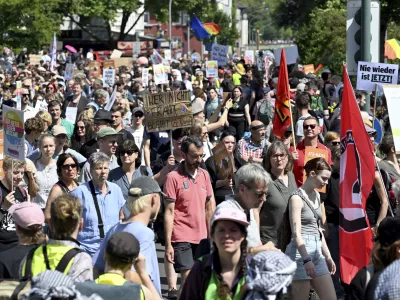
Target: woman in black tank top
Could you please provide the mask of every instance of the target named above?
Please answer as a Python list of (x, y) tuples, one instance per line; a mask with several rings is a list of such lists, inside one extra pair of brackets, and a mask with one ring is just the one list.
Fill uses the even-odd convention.
[(46, 205), (45, 211), (45, 215), (46, 223), (50, 218), (50, 211), (51, 203), (58, 197), (64, 194), (68, 194), (73, 190), (79, 185), (75, 180), (77, 177), (79, 170), (79, 165), (77, 160), (72, 154), (66, 153), (62, 153), (59, 157), (57, 161), (57, 173), (59, 177), (59, 181), (53, 186), (50, 192)]
[(249, 111), (249, 105), (247, 99), (243, 98), (242, 91), (241, 87), (235, 87), (232, 92), (233, 104), (232, 108), (228, 112), (228, 118), (229, 126), (236, 128), (236, 138), (238, 142), (243, 136), (246, 130), (247, 126), (251, 123), (251, 119)]

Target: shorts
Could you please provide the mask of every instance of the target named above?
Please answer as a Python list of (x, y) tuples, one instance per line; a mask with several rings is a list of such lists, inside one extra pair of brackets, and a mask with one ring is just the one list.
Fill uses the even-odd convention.
[(175, 272), (179, 273), (183, 271), (190, 270), (192, 267), (194, 263), (195, 259), (195, 255), (198, 244), (194, 244), (187, 242), (175, 242), (177, 243), (172, 243), (172, 246), (174, 250), (174, 266)]
[[(322, 244), (319, 234), (318, 236), (312, 235), (302, 235), (303, 240), (308, 254), (311, 258), (316, 270), (316, 276), (320, 276), (330, 274), (325, 258), (322, 254)], [(286, 249), (285, 254), (289, 256), (292, 260), (296, 262), (297, 266), (296, 272), (293, 280), (312, 280), (306, 273), (303, 263), (303, 259), (300, 254), (296, 247), (294, 240), (292, 239)]]

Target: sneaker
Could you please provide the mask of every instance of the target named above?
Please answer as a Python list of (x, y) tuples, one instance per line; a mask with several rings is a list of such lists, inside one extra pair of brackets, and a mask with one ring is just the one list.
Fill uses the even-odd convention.
[(174, 288), (170, 290), (169, 289), (167, 296), (168, 299), (177, 299), (178, 297), (178, 291)]

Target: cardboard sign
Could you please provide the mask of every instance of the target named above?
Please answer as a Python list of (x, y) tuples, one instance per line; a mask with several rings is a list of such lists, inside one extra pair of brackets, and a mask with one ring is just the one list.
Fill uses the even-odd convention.
[(165, 60), (170, 60), (172, 59), (171, 50), (167, 49), (165, 49), (164, 52), (164, 56)]
[(100, 62), (96, 61), (90, 61), (89, 64), (89, 75), (93, 78), (99, 78), (101, 76), (100, 69)]
[(116, 70), (114, 69), (103, 69), (103, 87), (107, 88), (110, 87), (114, 86), (115, 80), (115, 74)]
[(223, 66), (227, 65), (228, 61), (228, 56), (227, 58), (228, 50), (228, 46), (213, 44), (212, 47), (211, 59), (217, 61), (219, 66)]
[(163, 84), (165, 79), (164, 72), (164, 66), (161, 64), (156, 64), (158, 65), (153, 65), (154, 80), (156, 85), (161, 84)]
[[(329, 156), (328, 155), (328, 150), (321, 149), (312, 147), (306, 147), (305, 149), (304, 166), (308, 161), (312, 159), (321, 157), (328, 161)], [(321, 189), (315, 189), (319, 192), (326, 193), (326, 186), (325, 186)], [(305, 182), (306, 178), (305, 172), (304, 175), (303, 182)]]
[(143, 87), (147, 87), (148, 86), (149, 76), (149, 69), (147, 68), (143, 68), (142, 71), (142, 85)]
[(400, 119), (397, 115), (400, 110), (400, 85), (383, 85), (383, 88), (386, 99), (392, 133), (396, 152), (396, 154), (400, 154)]
[(122, 51), (116, 49), (115, 48), (111, 54), (110, 58), (112, 59), (116, 58), (120, 58), (122, 55)]
[(29, 56), (30, 65), (34, 66), (36, 65), (40, 65), (40, 63), (41, 55), (37, 55), (31, 54)]
[(172, 92), (167, 92), (155, 94), (148, 94), (144, 99), (144, 107), (146, 111), (146, 128), (148, 132), (153, 132), (162, 131), (179, 128), (190, 127), (193, 119), (190, 98), (190, 91), (176, 91)]
[(24, 113), (20, 110), (18, 110), (8, 106), (3, 106), (3, 114), (4, 136), (4, 154), (12, 158), (25, 161), (25, 150), (24, 127)]
[(368, 62), (363, 62), (359, 61), (358, 64), (357, 80), (357, 84), (356, 89), (359, 90), (370, 91), (374, 91), (377, 84), (379, 85), (386, 84), (397, 84), (398, 80), (398, 66), (399, 65)]
[(121, 66), (128, 66), (132, 65), (133, 59), (129, 57), (125, 57), (121, 58), (118, 58), (114, 59), (115, 68), (117, 68)]
[[(286, 57), (287, 61), (287, 65), (294, 64), (296, 63), (298, 56), (299, 58), (298, 47), (296, 46), (291, 46), (293, 47), (288, 47), (284, 48), (285, 50)], [(275, 62), (279, 67), (280, 63), (280, 60), (282, 48), (277, 48), (279, 49), (274, 49)]]
[(215, 146), (212, 150), (215, 161), (218, 168), (218, 171), (222, 179), (224, 179), (228, 177), (233, 177), (233, 164), (231, 158), (226, 149), (223, 141), (220, 142), (220, 143)]
[(104, 60), (103, 63), (103, 69), (115, 69), (115, 61), (113, 60)]
[(306, 74), (312, 73), (313, 74), (315, 73), (315, 69), (314, 64), (308, 64), (303, 66), (304, 72)]
[(217, 78), (218, 76), (218, 62), (216, 61), (207, 61), (206, 64), (206, 77), (209, 78)]
[(72, 64), (66, 64), (65, 72), (64, 76), (65, 80), (71, 80), (73, 78), (74, 66), (76, 65)]
[(247, 64), (254, 63), (255, 59), (254, 58), (254, 51), (252, 50), (246, 50), (245, 53), (244, 60), (245, 58), (245, 63)]

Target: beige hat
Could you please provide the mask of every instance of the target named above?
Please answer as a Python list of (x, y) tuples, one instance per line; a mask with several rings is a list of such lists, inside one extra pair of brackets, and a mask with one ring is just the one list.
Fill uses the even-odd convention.
[(204, 111), (205, 103), (206, 102), (202, 99), (200, 98), (195, 98), (195, 99), (192, 103), (192, 114), (197, 114), (203, 111)]
[(67, 131), (66, 131), (65, 127), (64, 127), (60, 125), (54, 125), (51, 131), (51, 134), (55, 137), (62, 134), (67, 135)]

